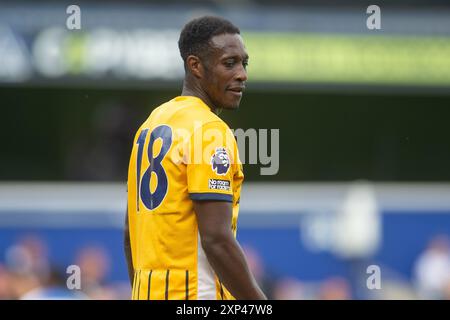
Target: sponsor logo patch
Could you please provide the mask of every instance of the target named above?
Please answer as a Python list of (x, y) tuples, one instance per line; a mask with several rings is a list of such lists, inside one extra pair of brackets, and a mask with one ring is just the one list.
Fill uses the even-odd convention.
[(226, 180), (214, 179), (209, 179), (209, 189), (213, 190), (230, 191), (230, 181)]

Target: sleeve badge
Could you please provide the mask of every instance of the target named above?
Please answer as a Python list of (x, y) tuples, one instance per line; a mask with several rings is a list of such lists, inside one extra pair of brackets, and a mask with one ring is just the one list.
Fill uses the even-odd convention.
[(216, 148), (215, 152), (212, 156), (211, 161), (212, 170), (216, 172), (216, 174), (221, 175), (225, 175), (228, 173), (230, 166), (230, 159), (228, 154), (225, 148), (223, 147), (220, 147)]

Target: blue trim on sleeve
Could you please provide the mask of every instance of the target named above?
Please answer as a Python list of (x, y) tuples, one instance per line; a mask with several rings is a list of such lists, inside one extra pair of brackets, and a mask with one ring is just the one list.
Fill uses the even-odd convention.
[(206, 200), (211, 200), (220, 201), (233, 202), (233, 196), (228, 194), (212, 193), (190, 193), (190, 198), (193, 200), (201, 200), (199, 201)]

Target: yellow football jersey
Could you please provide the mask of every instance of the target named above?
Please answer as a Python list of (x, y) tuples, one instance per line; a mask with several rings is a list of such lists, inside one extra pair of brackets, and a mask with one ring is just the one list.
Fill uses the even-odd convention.
[(232, 228), (235, 236), (238, 216), (240, 193), (244, 176), (239, 158), (237, 144), (233, 134), (229, 128), (201, 99), (190, 96), (179, 96), (156, 108), (138, 130), (134, 142), (130, 160), (128, 176), (128, 207), (129, 225), (133, 264), (135, 272), (133, 284), (132, 299), (174, 299), (178, 300), (209, 299), (234, 299), (218, 279), (211, 267), (202, 248), (192, 200), (216, 200), (233, 202)]

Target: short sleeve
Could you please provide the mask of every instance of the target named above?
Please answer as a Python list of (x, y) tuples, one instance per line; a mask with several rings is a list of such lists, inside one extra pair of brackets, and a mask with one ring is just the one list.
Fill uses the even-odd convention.
[(218, 121), (214, 121), (203, 125), (193, 132), (189, 145), (189, 154), (187, 166), (187, 180), (189, 196), (193, 200), (209, 200), (233, 202), (233, 178), (236, 171), (236, 142), (232, 133), (225, 123)]

